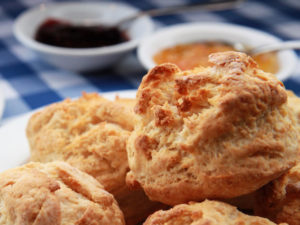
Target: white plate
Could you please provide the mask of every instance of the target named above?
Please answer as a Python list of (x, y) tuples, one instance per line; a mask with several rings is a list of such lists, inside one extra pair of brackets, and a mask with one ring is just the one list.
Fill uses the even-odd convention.
[[(25, 114), (9, 121), (0, 127), (0, 172), (14, 167), (19, 166), (27, 162), (28, 162), (30, 154), (29, 150), (29, 146), (26, 138), (25, 131), (27, 124), (29, 119), (34, 112), (29, 113)], [(130, 90), (128, 91), (119, 91), (115, 92), (101, 93), (101, 96), (105, 97), (112, 100), (117, 96), (125, 98), (135, 98), (136, 90)]]
[[(180, 44), (211, 40), (209, 41), (218, 41), (230, 43), (241, 43), (247, 45), (245, 46), (253, 47), (280, 42), (280, 39), (272, 35), (262, 31), (244, 26), (225, 23), (212, 23), (200, 22), (198, 23), (189, 23), (171, 26), (171, 27), (164, 28), (144, 39), (140, 44), (138, 48), (138, 57), (143, 66), (147, 69), (153, 68), (156, 64), (153, 60), (153, 56), (158, 52), (165, 48), (171, 47)], [(290, 50), (287, 50), (278, 52), (279, 66), (279, 70), (276, 75), (282, 81), (291, 76), (296, 64), (298, 58), (294, 51)]]

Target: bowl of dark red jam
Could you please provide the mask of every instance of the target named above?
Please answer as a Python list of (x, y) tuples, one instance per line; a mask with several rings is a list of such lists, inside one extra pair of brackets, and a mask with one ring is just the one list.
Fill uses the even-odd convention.
[(35, 40), (44, 44), (50, 45), (58, 47), (73, 48), (92, 48), (108, 46), (114, 45), (129, 41), (130, 39), (127, 32), (116, 26), (106, 26), (101, 24), (93, 25), (87, 25), (73, 24), (65, 20), (58, 19), (54, 18), (48, 18), (39, 26), (35, 34)]
[(147, 16), (137, 19), (128, 25), (126, 29), (117, 27), (114, 24), (121, 19), (136, 13), (138, 10), (128, 5), (119, 3), (101, 2), (68, 2), (62, 3), (42, 4), (23, 13), (16, 19), (14, 26), (14, 33), (16, 37), (22, 44), (35, 52), (37, 56), (45, 60), (49, 63), (60, 68), (75, 71), (89, 71), (106, 68), (112, 66), (135, 48), (141, 39), (152, 33), (154, 27), (151, 19)]

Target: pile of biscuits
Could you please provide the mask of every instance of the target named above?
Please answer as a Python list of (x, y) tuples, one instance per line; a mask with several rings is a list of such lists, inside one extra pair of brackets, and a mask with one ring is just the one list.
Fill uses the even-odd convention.
[[(117, 225), (121, 224), (134, 225), (138, 224), (151, 225), (215, 225), (219, 224), (238, 225), (262, 225), (284, 223), (292, 225), (300, 225), (300, 177), (299, 148), (300, 99), (291, 92), (287, 91), (279, 80), (271, 74), (261, 71), (251, 57), (239, 52), (222, 52), (209, 55), (210, 67), (200, 67), (187, 71), (182, 71), (174, 64), (163, 64), (155, 67), (145, 75), (138, 89), (136, 99), (118, 99), (110, 101), (96, 94), (85, 94), (77, 100), (66, 99), (62, 102), (53, 104), (34, 114), (28, 123), (26, 131), (31, 150), (31, 163), (0, 173), (0, 225)], [(236, 207), (252, 212), (248, 215), (239, 211)]]

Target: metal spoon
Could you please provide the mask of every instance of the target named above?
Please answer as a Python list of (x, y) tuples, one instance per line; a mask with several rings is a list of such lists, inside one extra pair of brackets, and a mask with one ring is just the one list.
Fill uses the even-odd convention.
[(251, 48), (248, 47), (241, 43), (234, 43), (233, 45), (234, 49), (238, 51), (243, 52), (249, 55), (258, 55), (264, 53), (277, 51), (289, 49), (300, 49), (300, 40), (296, 40), (292, 41), (280, 42), (276, 43), (267, 45), (263, 45)]
[(143, 16), (147, 15), (153, 17), (158, 16), (175, 14), (185, 12), (201, 10), (210, 11), (217, 11), (221, 10), (232, 9), (236, 7), (241, 3), (245, 1), (243, 0), (212, 0), (214, 1), (203, 2), (190, 4), (188, 5), (183, 5), (164, 8), (153, 9), (144, 11), (141, 11), (137, 13), (124, 18), (117, 22), (113, 24), (110, 24), (110, 26), (123, 27), (131, 22), (136, 19)]

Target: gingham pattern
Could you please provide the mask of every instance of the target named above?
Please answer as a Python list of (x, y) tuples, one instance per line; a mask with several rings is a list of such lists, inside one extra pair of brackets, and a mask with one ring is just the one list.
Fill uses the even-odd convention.
[[(6, 101), (3, 117), (5, 119), (27, 112), (41, 106), (70, 97), (75, 97), (80, 95), (82, 91), (91, 92), (95, 91), (102, 92), (137, 88), (145, 71), (139, 63), (134, 53), (112, 68), (102, 71), (86, 74), (79, 74), (57, 69), (36, 58), (31, 51), (20, 45), (13, 36), (12, 29), (13, 21), (20, 13), (29, 8), (45, 2), (45, 0), (0, 0), (0, 87), (5, 96)], [(162, 16), (155, 19), (158, 27), (180, 23), (201, 21), (206, 22), (227, 22), (251, 27), (265, 31), (277, 36), (283, 40), (296, 39), (300, 39), (300, 0), (248, 0), (238, 10), (230, 10), (219, 12), (196, 12), (180, 15), (166, 16)], [(133, 0), (123, 1), (143, 10), (158, 7), (165, 7), (176, 4), (184, 4), (196, 1), (188, 0), (155, 0), (149, 1)], [(300, 95), (300, 64), (299, 62), (292, 77), (284, 82), (285, 86)]]

